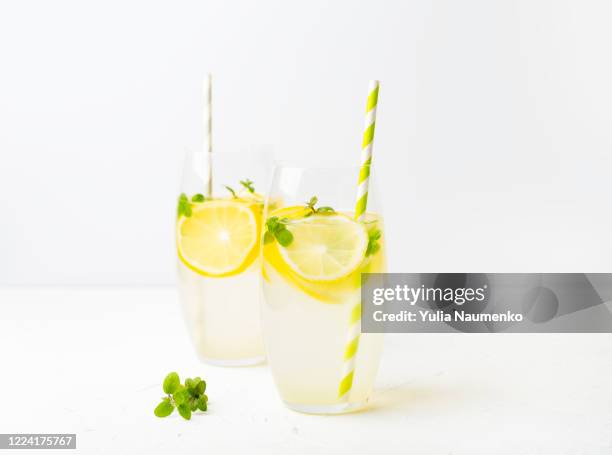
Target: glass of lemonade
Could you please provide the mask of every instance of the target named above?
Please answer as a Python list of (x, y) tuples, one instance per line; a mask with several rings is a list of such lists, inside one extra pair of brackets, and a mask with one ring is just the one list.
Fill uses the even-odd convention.
[(362, 223), (353, 219), (359, 169), (342, 167), (330, 168), (296, 166), (289, 164), (280, 164), (275, 168), (266, 206), (262, 256), (263, 291), (262, 322), (268, 361), (280, 396), (287, 406), (301, 412), (325, 414), (347, 412), (363, 407), (371, 395), (382, 349), (382, 334), (359, 334), (359, 325), (362, 273), (381, 273), (386, 271), (383, 222), (377, 205), (375, 188), (370, 184), (368, 211)]
[[(178, 286), (186, 321), (199, 358), (209, 363), (227, 366), (241, 366), (259, 363), (265, 359), (260, 326), (260, 261), (259, 256), (264, 198), (260, 191), (267, 187), (272, 156), (266, 152), (230, 153), (219, 152), (213, 153), (188, 153), (185, 163), (177, 213), (176, 238), (178, 273)], [(209, 166), (213, 169), (211, 182), (209, 178)]]

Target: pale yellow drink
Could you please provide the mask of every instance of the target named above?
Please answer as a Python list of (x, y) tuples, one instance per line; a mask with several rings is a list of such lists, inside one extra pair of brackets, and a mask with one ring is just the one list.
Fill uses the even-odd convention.
[[(361, 273), (385, 273), (384, 241), (382, 222), (378, 216), (369, 214), (364, 223), (357, 223), (349, 213), (304, 216), (299, 208), (285, 208), (269, 214), (284, 219), (287, 229), (292, 232), (294, 239), (287, 248), (269, 238), (263, 247), (263, 280), (264, 298), (262, 317), (267, 354), (273, 376), (282, 399), (289, 406), (300, 411), (320, 413), (337, 412), (361, 406), (370, 398), (382, 348), (382, 334), (361, 334), (356, 358), (353, 385), (349, 395), (339, 397), (339, 385), (344, 375), (343, 364), (352, 311), (361, 299)], [(290, 252), (292, 247), (297, 258), (292, 258)], [(306, 238), (306, 244), (300, 242), (300, 237)], [(332, 257), (325, 256), (335, 248)], [(333, 264), (337, 260), (343, 264)]]
[(257, 258), (248, 269), (234, 277), (218, 278), (202, 276), (189, 269), (182, 261), (178, 260), (178, 284), (188, 327), (195, 347), (201, 359), (214, 363), (222, 364), (243, 363), (257, 363), (263, 359), (264, 351), (261, 337), (260, 316), (258, 297), (260, 290), (260, 262)]
[(203, 360), (220, 365), (246, 365), (261, 362), (264, 356), (260, 324), (260, 262), (259, 255), (261, 231), (262, 203), (251, 196), (243, 195), (238, 197), (210, 199), (202, 202), (190, 202), (190, 211), (180, 213), (177, 222), (178, 286), (188, 327), (197, 352)]

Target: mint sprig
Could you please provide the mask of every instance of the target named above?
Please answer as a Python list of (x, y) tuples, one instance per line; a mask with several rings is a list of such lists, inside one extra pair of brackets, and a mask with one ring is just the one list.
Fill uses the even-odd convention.
[(231, 194), (233, 198), (238, 198), (238, 197), (235, 190), (229, 186), (228, 185), (224, 185), (224, 186)]
[(289, 246), (292, 242), (294, 238), (292, 233), (288, 230), (286, 225), (289, 220), (286, 218), (270, 217), (266, 222), (266, 231), (264, 235), (264, 243), (267, 244), (271, 242), (275, 239), (281, 246), (285, 247)]
[(239, 183), (247, 190), (251, 193), (255, 193), (254, 182), (249, 179), (245, 179), (247, 180), (241, 180)]
[(305, 204), (306, 208), (310, 211), (306, 213), (305, 218), (314, 214), (332, 214), (336, 211), (331, 207), (327, 206), (323, 206), (316, 209), (316, 205), (318, 202), (317, 196), (312, 196)]
[[(293, 242), (294, 238), (293, 234), (287, 229), (287, 224), (291, 221), (287, 218), (280, 218), (273, 216), (266, 221), (266, 231), (264, 235), (264, 243), (267, 244), (275, 240), (283, 247), (287, 247)], [(306, 209), (309, 209), (304, 216), (305, 218), (314, 214), (332, 214), (337, 212), (331, 207), (325, 206), (317, 208), (318, 199), (316, 196), (312, 196), (305, 204)]]
[(316, 212), (315, 206), (318, 202), (318, 197), (316, 196), (312, 196), (309, 201), (308, 200), (305, 204), (307, 209), (310, 209), (312, 213)]
[(179, 414), (186, 420), (190, 420), (193, 411), (207, 411), (207, 406), (208, 398), (205, 393), (206, 389), (206, 382), (199, 377), (186, 379), (184, 385), (181, 384), (179, 376), (176, 372), (170, 372), (163, 381), (163, 390), (166, 395), (157, 406), (154, 411), (155, 416), (162, 418), (171, 415), (176, 407)]
[(382, 233), (380, 229), (375, 228), (368, 232), (368, 245), (366, 251), (366, 257), (374, 254), (379, 251), (380, 247), (379, 241), (382, 235)]
[[(247, 178), (247, 179), (239, 181), (239, 184), (246, 189), (249, 193), (254, 194), (255, 192), (254, 182), (251, 180)], [(227, 185), (223, 185), (231, 194), (233, 198), (239, 198), (239, 196), (235, 189)]]
[(181, 193), (179, 197), (177, 210), (177, 214), (180, 218), (180, 216), (190, 217), (192, 214), (192, 208), (189, 199), (185, 193)]
[(188, 217), (192, 217), (192, 203), (197, 203), (204, 202), (206, 198), (203, 194), (198, 193), (192, 196), (191, 201), (186, 193), (181, 193), (178, 200), (177, 213), (177, 217), (183, 216)]

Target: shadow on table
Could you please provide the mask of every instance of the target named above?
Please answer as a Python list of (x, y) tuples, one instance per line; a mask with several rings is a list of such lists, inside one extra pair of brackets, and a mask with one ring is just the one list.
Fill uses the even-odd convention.
[(369, 404), (362, 412), (372, 414), (404, 411), (408, 412), (417, 408), (438, 408), (443, 407), (447, 409), (454, 406), (458, 406), (473, 398), (475, 395), (479, 393), (477, 389), (458, 385), (454, 386), (448, 386), (437, 384), (425, 385), (412, 382), (409, 382), (377, 389), (372, 400)]

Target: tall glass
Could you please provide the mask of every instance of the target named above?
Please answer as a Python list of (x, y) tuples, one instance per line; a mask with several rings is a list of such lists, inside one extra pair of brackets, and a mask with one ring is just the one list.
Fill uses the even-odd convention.
[[(371, 395), (382, 349), (382, 334), (359, 334), (355, 351), (354, 333), (359, 314), (362, 273), (381, 273), (386, 271), (383, 226), (375, 191), (371, 184), (367, 215), (362, 222), (353, 219), (359, 169), (342, 167), (331, 168), (309, 167), (282, 164), (275, 168), (265, 210), (266, 223), (262, 253), (262, 266), (264, 299), (262, 307), (263, 332), (268, 361), (280, 396), (287, 406), (301, 412), (326, 414), (350, 411), (363, 407)], [(352, 370), (352, 384), (347, 387), (347, 378)]]
[[(178, 285), (186, 321), (197, 352), (201, 359), (212, 364), (235, 366), (255, 364), (264, 360), (264, 350), (261, 336), (259, 303), (261, 294), (259, 253), (264, 199), (261, 192), (267, 187), (271, 165), (271, 154), (260, 152), (228, 153), (220, 151), (210, 155), (206, 153), (188, 153), (185, 161), (181, 193), (179, 197), (176, 230)], [(213, 169), (211, 182), (209, 170), (211, 164)], [(209, 195), (209, 184), (212, 191)]]

